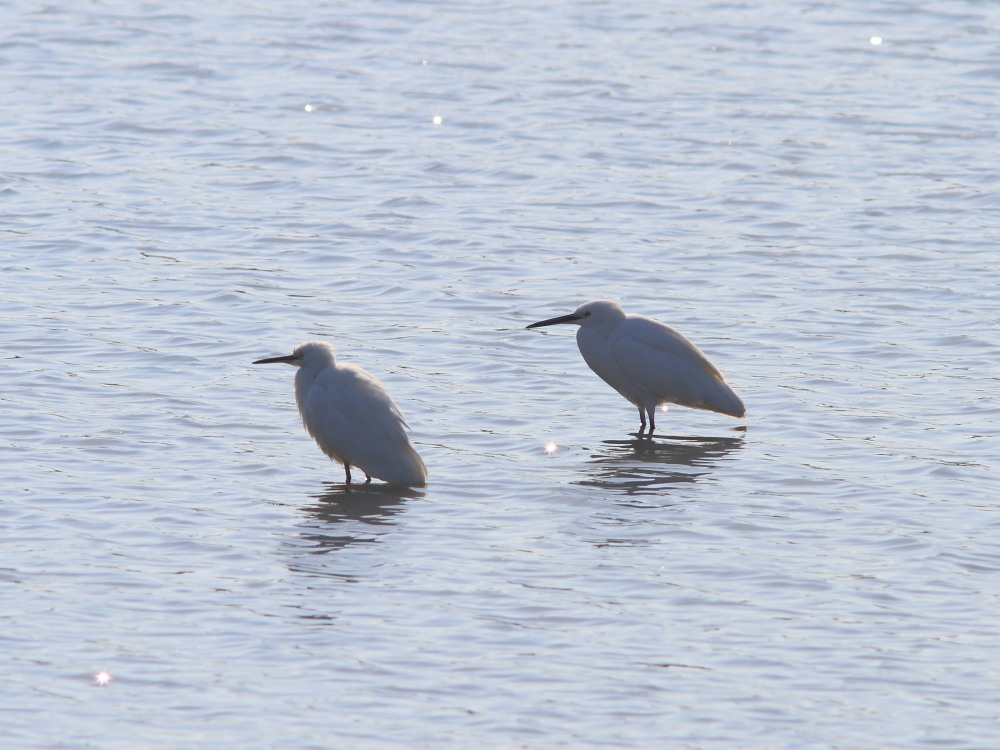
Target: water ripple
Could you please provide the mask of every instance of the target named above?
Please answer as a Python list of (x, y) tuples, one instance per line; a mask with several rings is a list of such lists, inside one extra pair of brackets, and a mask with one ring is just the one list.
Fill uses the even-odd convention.
[[(8, 557), (0, 569), (0, 615), (7, 654), (4, 737), (17, 746), (314, 746), (320, 736), (354, 747), (984, 747), (995, 745), (996, 604), (997, 372), (995, 225), (996, 11), (986, 4), (872, 9), (866, 4), (509, 5), (290, 4), (278, 6), (102, 4), (83, 14), (53, 5), (7, 9), (0, 55), (5, 84), (2, 291), (3, 526)], [(654, 440), (633, 440), (634, 410), (584, 365), (570, 332), (524, 331), (525, 324), (604, 296), (678, 327), (712, 357), (749, 406), (745, 422), (672, 407)], [(431, 475), (425, 491), (340, 485), (341, 472), (300, 428), (289, 368), (263, 371), (249, 362), (319, 336), (385, 381), (404, 411)]]

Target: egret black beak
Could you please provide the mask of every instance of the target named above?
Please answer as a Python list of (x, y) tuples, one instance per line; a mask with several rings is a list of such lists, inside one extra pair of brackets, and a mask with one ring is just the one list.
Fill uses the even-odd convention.
[(526, 329), (530, 329), (552, 325), (566, 323), (572, 323), (581, 319), (583, 317), (574, 313), (565, 315), (533, 323), (527, 326)]
[(290, 355), (268, 358), (258, 360), (253, 362), (254, 365), (260, 364), (279, 363), (294, 364), (296, 357), (293, 353), (292, 355)]

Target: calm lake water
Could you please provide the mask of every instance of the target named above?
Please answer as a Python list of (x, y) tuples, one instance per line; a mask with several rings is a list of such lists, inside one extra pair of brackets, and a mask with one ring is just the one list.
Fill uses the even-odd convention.
[[(0, 211), (1, 440), (0, 731), (6, 748), (994, 748), (1000, 745), (1000, 483), (997, 478), (1000, 359), (1000, 4), (989, 2), (448, 2), (14, 2), (0, 8)], [(603, 297), (679, 328), (712, 357), (749, 408), (745, 421), (675, 407), (659, 417), (656, 440), (636, 441), (637, 412), (585, 367), (568, 328), (524, 331), (524, 325)], [(342, 486), (342, 470), (322, 455), (298, 423), (290, 368), (249, 366), (317, 337), (385, 381), (406, 415), (431, 477), (425, 490)]]

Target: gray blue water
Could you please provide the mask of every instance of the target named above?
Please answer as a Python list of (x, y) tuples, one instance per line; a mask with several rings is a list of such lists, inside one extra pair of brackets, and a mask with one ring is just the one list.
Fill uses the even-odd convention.
[[(15, 2), (0, 7), (0, 415), (0, 734), (8, 748), (839, 748), (991, 748), (1000, 746), (1000, 484), (997, 480), (1000, 281), (1000, 5), (989, 2), (465, 2)], [(318, 337), (383, 380), (404, 411), (431, 477), (426, 489), (344, 488), (341, 473), (303, 433), (294, 404), (291, 367), (249, 365)], [(749, 408), (745, 421), (675, 407), (658, 417), (655, 441), (636, 441), (637, 412), (585, 367), (569, 329), (523, 330), (598, 297), (676, 326), (711, 356)]]

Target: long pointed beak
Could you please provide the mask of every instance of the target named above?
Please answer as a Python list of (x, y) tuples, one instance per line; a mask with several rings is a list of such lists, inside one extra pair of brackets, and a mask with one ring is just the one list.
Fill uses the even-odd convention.
[(276, 357), (266, 358), (255, 361), (252, 364), (256, 365), (261, 364), (280, 363), (293, 364), (295, 360), (295, 355), (287, 355)]
[(552, 325), (577, 322), (582, 317), (574, 313), (569, 314), (537, 322), (530, 324), (525, 328), (530, 329)]

